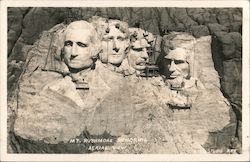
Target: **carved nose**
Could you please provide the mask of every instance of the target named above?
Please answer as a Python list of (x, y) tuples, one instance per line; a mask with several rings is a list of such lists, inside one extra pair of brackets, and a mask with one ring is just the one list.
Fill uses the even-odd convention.
[(176, 70), (176, 66), (174, 62), (175, 61), (171, 61), (171, 63), (169, 69), (170, 72), (174, 72)]
[(70, 56), (70, 60), (71, 60), (78, 56), (79, 55), (73, 54)]
[(115, 48), (112, 49), (117, 53), (119, 50), (119, 49), (115, 47)]
[(141, 58), (145, 59), (146, 61), (148, 58), (148, 54), (146, 50), (144, 49), (141, 53)]
[(71, 60), (78, 56), (77, 52), (78, 54), (77, 46), (74, 44), (73, 44), (71, 52), (70, 60), (71, 58)]

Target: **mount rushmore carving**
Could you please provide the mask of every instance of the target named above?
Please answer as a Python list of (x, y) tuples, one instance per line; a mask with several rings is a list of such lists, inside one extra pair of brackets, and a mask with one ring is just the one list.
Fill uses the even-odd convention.
[[(103, 151), (107, 153), (205, 153), (205, 143), (209, 143), (209, 133), (218, 131), (230, 124), (230, 104), (220, 91), (220, 81), (217, 72), (214, 68), (211, 52), (211, 36), (196, 38), (185, 32), (172, 32), (162, 37), (153, 34), (143, 29), (131, 27), (125, 22), (120, 20), (110, 19), (94, 16), (88, 22), (83, 20), (71, 22), (70, 24), (58, 24), (48, 31), (44, 32), (36, 43), (30, 48), (25, 49), (28, 57), (27, 67), (20, 80), (17, 107), (18, 111), (14, 126), (11, 142), (15, 152), (84, 153), (96, 151)], [(91, 143), (91, 146), (100, 146), (101, 150), (89, 149), (90, 145), (84, 142), (80, 145), (70, 143), (74, 139), (109, 139), (114, 140), (109, 144), (103, 144)], [(146, 140), (130, 142), (118, 142), (122, 139), (134, 139), (145, 139)], [(229, 138), (234, 137), (233, 132)]]

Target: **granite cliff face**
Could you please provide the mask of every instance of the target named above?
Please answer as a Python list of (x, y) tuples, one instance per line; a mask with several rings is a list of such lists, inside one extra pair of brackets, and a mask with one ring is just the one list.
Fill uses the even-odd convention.
[[(49, 47), (49, 41), (43, 42), (38, 40), (44, 37), (51, 39), (50, 35), (46, 35), (45, 31), (59, 23), (71, 21), (78, 19), (82, 19), (86, 20), (94, 15), (110, 18), (116, 18), (128, 22), (130, 26), (140, 27), (150, 32), (163, 36), (173, 31), (182, 32), (187, 32), (198, 38), (202, 36), (211, 36), (211, 47), (214, 66), (220, 77), (221, 90), (232, 106), (233, 114), (231, 111), (231, 125), (225, 128), (223, 135), (216, 135), (207, 142), (207, 147), (214, 145), (212, 141), (215, 137), (223, 139), (224, 136), (232, 136), (233, 131), (241, 141), (241, 118), (242, 96), (241, 88), (242, 80), (242, 40), (241, 36), (242, 26), (242, 10), (237, 8), (229, 9), (225, 8), (223, 9), (187, 8), (189, 9), (181, 8), (8, 8), (8, 93), (9, 101), (15, 96), (18, 81), (22, 72), (27, 69), (27, 54), (38, 49), (34, 46), (40, 46)], [(14, 117), (12, 111), (15, 112), (14, 103), (8, 101), (9, 109), (8, 110), (10, 115), (9, 120), (9, 124), (10, 130), (14, 128), (12, 122)], [(32, 60), (34, 65), (33, 70), (35, 70), (35, 64), (39, 62), (38, 60)], [(48, 52), (45, 47), (42, 53), (46, 54)], [(218, 143), (216, 145), (218, 148), (224, 144)], [(236, 114), (237, 122), (235, 120), (234, 113)], [(237, 125), (238, 131), (234, 131)], [(41, 58), (46, 59), (43, 54)], [(223, 141), (228, 144), (228, 140)]]

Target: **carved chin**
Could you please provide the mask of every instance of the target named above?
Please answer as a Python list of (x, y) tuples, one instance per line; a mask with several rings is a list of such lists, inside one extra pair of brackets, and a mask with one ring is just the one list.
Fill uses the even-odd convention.
[(69, 62), (67, 65), (71, 68), (77, 68), (75, 69), (82, 68), (83, 65), (81, 63), (77, 62)]
[(179, 75), (170, 75), (169, 78), (171, 80), (179, 80), (188, 79), (188, 74), (187, 76)]
[(114, 64), (120, 64), (123, 60), (123, 56), (119, 55), (115, 56), (109, 56), (108, 61), (109, 63)]
[(74, 69), (78, 69), (87, 68), (92, 67), (90, 66), (94, 63), (93, 62), (92, 60), (80, 61), (82, 60), (72, 60), (67, 62), (66, 61), (67, 66)]
[(182, 88), (183, 84), (183, 78), (177, 77), (173, 79), (169, 79), (168, 81), (170, 84), (172, 88)]

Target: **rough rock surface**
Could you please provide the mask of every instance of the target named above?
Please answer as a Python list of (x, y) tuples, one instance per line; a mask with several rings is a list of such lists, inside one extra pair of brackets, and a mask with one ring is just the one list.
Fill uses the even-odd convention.
[[(210, 133), (215, 134), (224, 127), (225, 131), (221, 134), (214, 135), (213, 138), (219, 138), (223, 139), (221, 143), (217, 143), (211, 140), (210, 138), (204, 146), (208, 151), (210, 147), (217, 148), (225, 149), (230, 146), (230, 140), (235, 136), (236, 128), (236, 116), (232, 113), (232, 109), (229, 102), (223, 95), (220, 90), (220, 82), (218, 72), (214, 69), (214, 65), (211, 53), (211, 37), (207, 36), (196, 39), (190, 35), (186, 33), (172, 33), (163, 38), (163, 39), (167, 38), (168, 42), (172, 47), (176, 48), (181, 47), (186, 49), (190, 55), (189, 60), (191, 76), (196, 78), (202, 83), (204, 87), (198, 91), (198, 95), (197, 99), (193, 102), (192, 108), (188, 115), (180, 111), (176, 112), (177, 120), (177, 125), (179, 125), (182, 131), (183, 129), (182, 125), (185, 125), (185, 123), (189, 123), (190, 130), (194, 130), (200, 132), (199, 136), (198, 141), (203, 139), (208, 136), (201, 129), (208, 129)], [(202, 119), (208, 119), (205, 121), (199, 121), (200, 117)], [(195, 126), (199, 125), (199, 128), (192, 128), (194, 124)], [(217, 116), (212, 112), (218, 112)], [(225, 125), (223, 127), (219, 128), (221, 125)]]
[[(238, 127), (237, 136), (241, 138), (241, 123), (242, 93), (241, 89), (242, 77), (242, 53), (241, 48), (242, 14), (242, 10), (238, 8), (206, 8), (189, 8), (187, 9), (181, 8), (109, 8), (29, 8), (9, 8), (8, 11), (8, 99), (9, 127), (12, 128), (13, 117), (15, 113), (14, 103), (17, 84), (21, 73), (26, 70), (28, 57), (27, 52), (36, 48), (31, 44), (39, 45), (39, 43), (34, 43), (41, 35), (42, 32), (63, 21), (69, 21), (77, 19), (87, 19), (93, 15), (97, 15), (107, 17), (119, 18), (124, 21), (128, 22), (130, 26), (138, 26), (155, 34), (159, 34), (162, 36), (170, 31), (185, 31), (190, 33), (197, 37), (208, 35), (212, 35), (212, 54), (215, 67), (219, 74), (220, 78), (222, 92), (230, 102), (237, 117), (238, 123)], [(34, 58), (33, 62), (38, 63), (40, 59)]]

